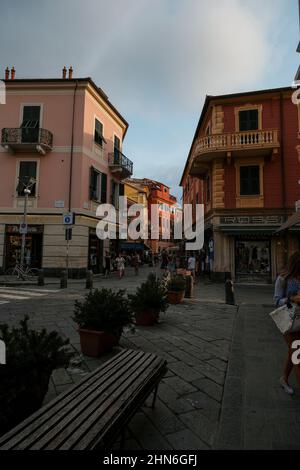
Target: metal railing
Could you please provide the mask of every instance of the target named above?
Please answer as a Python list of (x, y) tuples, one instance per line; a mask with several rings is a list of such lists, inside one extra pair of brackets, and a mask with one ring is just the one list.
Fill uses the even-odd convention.
[(133, 172), (133, 162), (125, 156), (125, 155), (121, 153), (121, 151), (115, 149), (113, 153), (109, 153), (109, 166), (114, 167), (120, 167), (126, 171), (130, 174), (134, 173)]
[(48, 130), (40, 128), (25, 128), (3, 128), (1, 135), (1, 141), (2, 145), (9, 145), (34, 144), (43, 145), (49, 148), (52, 148), (53, 140), (53, 134)]

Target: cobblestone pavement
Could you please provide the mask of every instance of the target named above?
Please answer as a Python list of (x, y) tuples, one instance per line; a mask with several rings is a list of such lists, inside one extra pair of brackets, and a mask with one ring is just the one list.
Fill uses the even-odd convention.
[[(168, 360), (168, 371), (160, 385), (155, 409), (145, 406), (133, 418), (128, 429), (125, 449), (190, 449), (274, 447), (279, 447), (288, 441), (293, 447), (300, 426), (299, 411), (299, 401), (286, 397), (277, 385), (279, 370), (285, 351), (283, 342), (266, 315), (271, 310), (272, 286), (236, 286), (236, 297), (239, 307), (224, 305), (224, 286), (201, 282), (196, 285), (194, 299), (185, 299), (183, 304), (170, 307), (161, 317), (161, 323), (151, 327), (138, 327), (134, 333), (126, 331), (121, 340), (121, 347), (137, 348), (156, 353)], [(53, 374), (45, 402), (50, 400), (112, 356), (116, 351), (96, 360), (80, 355), (79, 337), (72, 319), (74, 300), (83, 296), (86, 292), (83, 281), (70, 281), (68, 289), (50, 293), (38, 299), (18, 300), (0, 306), (0, 321), (16, 324), (24, 313), (29, 313), (32, 326), (55, 329), (68, 338), (77, 354), (67, 370), (58, 369)], [(93, 287), (125, 288), (130, 293), (145, 279), (150, 270), (144, 267), (137, 278), (129, 268), (125, 278), (119, 281), (114, 274), (110, 279), (97, 279)], [(292, 424), (285, 440), (279, 424), (283, 414), (286, 429)], [(275, 425), (276, 431), (270, 431)]]

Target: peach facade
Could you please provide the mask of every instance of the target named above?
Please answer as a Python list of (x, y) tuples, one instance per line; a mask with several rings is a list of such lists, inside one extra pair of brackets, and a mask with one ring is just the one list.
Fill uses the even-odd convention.
[[(54, 273), (66, 266), (66, 254), (65, 227), (62, 222), (64, 213), (72, 211), (75, 215), (75, 223), (72, 230), (72, 239), (69, 243), (69, 268), (76, 275), (90, 266), (92, 257), (94, 266), (101, 270), (103, 251), (109, 242), (103, 243), (96, 238), (95, 229), (97, 224), (96, 209), (100, 202), (99, 198), (91, 196), (91, 167), (98, 175), (105, 174), (105, 188), (101, 186), (101, 202), (111, 202), (112, 186), (116, 193), (122, 184), (122, 168), (109, 162), (110, 154), (114, 154), (115, 136), (120, 140), (120, 151), (128, 126), (127, 122), (111, 104), (105, 94), (89, 79), (71, 79), (17, 80), (6, 80), (6, 105), (0, 105), (0, 127), (2, 134), (0, 153), (1, 170), (0, 175), (0, 267), (5, 270), (13, 260), (8, 252), (12, 247), (7, 245), (18, 245), (18, 227), (21, 221), (24, 208), (24, 197), (18, 194), (17, 189), (21, 162), (36, 162), (36, 180), (35, 195), (28, 198), (28, 245), (33, 233), (39, 233), (39, 254), (32, 254), (32, 263), (50, 273)], [(54, 137), (50, 148), (41, 148), (37, 145), (23, 145), (23, 137), (16, 145), (16, 140), (12, 143), (13, 137), (5, 133), (5, 129), (22, 129), (24, 116), (23, 107), (40, 106), (40, 111), (38, 127), (50, 132)], [(96, 119), (102, 124), (101, 145), (95, 141), (95, 125)], [(29, 246), (30, 251), (37, 248)]]

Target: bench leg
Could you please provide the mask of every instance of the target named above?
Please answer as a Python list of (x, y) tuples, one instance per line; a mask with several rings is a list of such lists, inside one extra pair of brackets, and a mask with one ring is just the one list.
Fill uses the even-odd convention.
[(153, 409), (155, 406), (156, 399), (158, 390), (158, 383), (154, 390), (154, 392), (151, 408)]

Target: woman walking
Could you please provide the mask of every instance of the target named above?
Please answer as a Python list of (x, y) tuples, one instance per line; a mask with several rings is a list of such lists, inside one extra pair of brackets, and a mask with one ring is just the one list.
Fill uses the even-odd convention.
[[(298, 250), (290, 257), (286, 268), (278, 277), (275, 284), (275, 291), (274, 298), (276, 302), (276, 306), (279, 307), (292, 302), (300, 305), (300, 253)], [(292, 347), (293, 342), (300, 339), (300, 332), (293, 332), (291, 333), (287, 333), (283, 335), (285, 341), (288, 347), (288, 355), (285, 363), (283, 376), (280, 379), (280, 384), (286, 393), (292, 395), (294, 392), (293, 388), (289, 385), (289, 377), (293, 369), (300, 388), (300, 365), (293, 364), (292, 359), (292, 355), (294, 351)]]
[(120, 279), (124, 276), (125, 270), (125, 260), (121, 254), (118, 254), (120, 255), (116, 258), (117, 268), (117, 269), (119, 273), (119, 279)]

